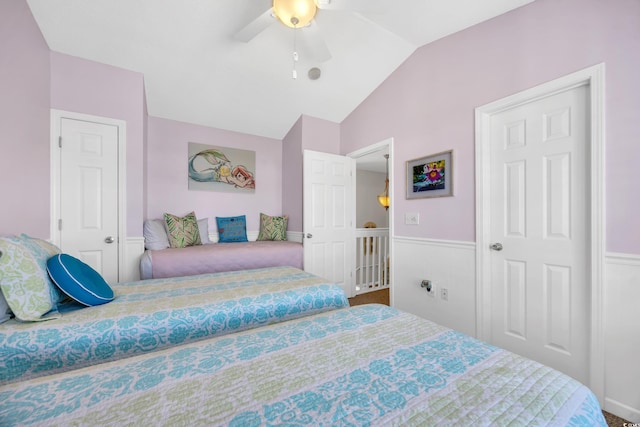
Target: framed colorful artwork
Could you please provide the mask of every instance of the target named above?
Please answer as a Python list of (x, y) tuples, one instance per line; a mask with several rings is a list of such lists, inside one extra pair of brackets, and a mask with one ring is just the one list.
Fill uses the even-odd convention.
[(205, 145), (189, 142), (188, 147), (188, 190), (198, 190), (228, 192), (254, 193), (256, 185), (255, 170), (256, 161), (254, 151), (223, 147)]
[(453, 196), (453, 150), (447, 151), (411, 160), (406, 162), (406, 198), (411, 199)]

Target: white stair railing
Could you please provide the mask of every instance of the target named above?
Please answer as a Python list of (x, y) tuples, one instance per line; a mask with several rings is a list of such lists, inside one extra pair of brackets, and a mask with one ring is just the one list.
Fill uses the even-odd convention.
[(388, 228), (359, 228), (355, 230), (356, 242), (356, 262), (354, 275), (355, 279), (355, 287), (356, 295), (389, 287), (390, 283), (389, 278), (389, 232)]

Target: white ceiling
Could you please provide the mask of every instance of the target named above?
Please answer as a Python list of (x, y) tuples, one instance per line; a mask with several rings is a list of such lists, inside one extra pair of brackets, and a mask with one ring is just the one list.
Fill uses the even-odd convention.
[[(298, 30), (298, 79), (292, 79), (294, 31), (273, 19), (273, 23), (248, 42), (235, 40), (233, 35), (272, 6), (270, 0), (26, 0), (51, 50), (143, 73), (144, 77), (149, 115), (272, 138), (282, 139), (302, 114), (340, 123), (409, 56), (419, 47), (440, 38), (529, 3), (534, 0), (332, 0), (328, 7), (318, 11), (315, 20), (316, 36), (310, 35), (311, 29)], [(323, 63), (315, 60), (304, 44), (305, 36), (322, 37), (332, 57)], [(313, 81), (306, 76), (311, 67), (319, 67), (322, 72), (320, 79)]]

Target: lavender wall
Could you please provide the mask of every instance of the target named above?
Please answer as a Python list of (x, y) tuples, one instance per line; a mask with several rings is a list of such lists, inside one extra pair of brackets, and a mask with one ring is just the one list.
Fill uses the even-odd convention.
[(338, 154), (340, 150), (340, 126), (336, 123), (304, 115), (298, 119), (283, 140), (283, 212), (289, 215), (288, 231), (303, 231), (303, 172), (303, 149)]
[[(269, 215), (280, 215), (282, 207), (282, 142), (278, 140), (152, 117), (148, 117), (147, 166), (147, 194), (145, 200), (148, 218), (162, 218), (164, 212), (183, 215), (193, 210), (198, 218), (209, 218), (210, 230), (215, 229), (215, 217), (243, 215), (247, 216), (247, 228), (249, 232), (259, 230), (259, 217), (260, 211)], [(201, 191), (189, 191), (187, 187), (187, 159), (189, 142), (256, 151), (256, 192), (244, 194)]]
[(303, 149), (339, 154), (340, 152), (340, 128), (339, 124), (310, 116), (302, 115)]
[(283, 214), (289, 215), (288, 226), (288, 230), (302, 232), (302, 203), (303, 185), (302, 180), (303, 176), (302, 135), (302, 117), (300, 117), (289, 131), (283, 140), (283, 147), (282, 192), (283, 196), (282, 205)]
[(0, 236), (25, 232), (35, 237), (49, 238), (50, 230), (49, 214), (50, 206), (49, 176), (50, 172), (49, 147), (49, 84), (49, 50), (24, 0), (1, 0), (0, 5), (0, 130), (0, 181), (2, 185), (2, 199), (0, 211)]
[(143, 209), (143, 196), (144, 116), (144, 86), (142, 74), (54, 52), (51, 52), (51, 108), (56, 109), (122, 120), (126, 121), (127, 130), (126, 147), (127, 168), (126, 172), (127, 210), (127, 235), (132, 236), (142, 236)]
[[(640, 157), (640, 95), (640, 80), (637, 76), (640, 65), (640, 3), (636, 0), (538, 0), (531, 4), (433, 43), (420, 48), (341, 124), (341, 153), (347, 153), (393, 135), (395, 146), (395, 181), (404, 183), (406, 160), (453, 148), (455, 155), (455, 197), (424, 200), (404, 200), (404, 184), (395, 186), (394, 208), (396, 213), (395, 231), (396, 235), (467, 241), (475, 241), (474, 160), (474, 108), (556, 78), (602, 62), (606, 62), (606, 103), (607, 251), (640, 254), (640, 226), (637, 216), (640, 206), (640, 196), (636, 188), (640, 173), (637, 162)], [(431, 219), (416, 226), (406, 226), (403, 221), (405, 212), (419, 212)], [(447, 212), (447, 215), (430, 215), (431, 212)]]

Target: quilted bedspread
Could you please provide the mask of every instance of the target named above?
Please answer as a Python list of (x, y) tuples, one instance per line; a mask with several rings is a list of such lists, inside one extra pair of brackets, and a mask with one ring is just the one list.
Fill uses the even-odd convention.
[(160, 250), (146, 251), (141, 261), (141, 269), (142, 279), (163, 278), (231, 271), (263, 268), (275, 266), (290, 266), (303, 269), (303, 247), (301, 243), (290, 241), (251, 241), (249, 242), (219, 243), (191, 246), (184, 248), (169, 248)]
[(63, 371), (161, 349), (167, 347), (324, 311), (349, 306), (348, 301), (341, 287), (327, 282), (321, 278), (292, 267), (269, 268), (177, 278), (133, 282), (113, 286), (116, 298), (107, 304), (64, 312), (61, 318), (44, 322), (22, 323), (12, 320), (0, 325), (0, 384)]
[(548, 367), (407, 313), (379, 305), (365, 305), (323, 313), (61, 374), (0, 386), (0, 419), (7, 425), (120, 425), (257, 426), (261, 425), (436, 426), (455, 425), (484, 426), (606, 426), (598, 401), (588, 388), (569, 377)]

